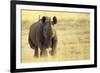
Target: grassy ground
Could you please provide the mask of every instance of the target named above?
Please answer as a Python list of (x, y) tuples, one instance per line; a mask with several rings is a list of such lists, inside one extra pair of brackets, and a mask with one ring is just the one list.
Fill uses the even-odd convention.
[[(20, 53), (22, 53), (21, 57), (22, 61), (22, 63), (29, 63), (33, 62), (48, 61), (62, 61), (66, 60), (64, 61), (71, 60), (85, 60), (90, 58), (90, 17), (89, 13), (81, 13), (65, 12), (52, 12), (46, 11), (48, 12), (44, 11), (30, 11), (22, 10), (22, 21), (21, 19), (22, 25), (22, 49), (21, 47), (22, 52)], [(46, 15), (51, 17), (56, 16), (58, 19), (58, 23), (55, 27), (57, 34), (58, 37), (57, 52), (55, 56), (51, 56), (47, 57), (36, 58), (32, 55), (34, 55), (34, 50), (30, 48), (28, 41), (28, 39), (29, 29), (32, 24), (33, 23), (37, 21), (39, 21), (37, 20), (43, 16), (44, 15)]]

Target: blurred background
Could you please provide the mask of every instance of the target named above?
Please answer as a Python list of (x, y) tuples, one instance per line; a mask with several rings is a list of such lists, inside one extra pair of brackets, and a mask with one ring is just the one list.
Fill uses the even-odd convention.
[[(69, 60), (67, 61), (76, 60), (86, 60), (90, 58), (90, 14), (88, 13), (72, 12), (61, 12), (57, 11), (59, 12), (53, 11), (43, 11), (27, 10), (22, 10), (21, 12), (21, 16), (22, 20), (21, 18), (22, 28), (22, 37), (21, 35), (22, 39), (22, 50), (21, 54), (22, 53), (21, 57), (22, 63), (38, 62), (47, 61), (65, 61)], [(58, 42), (56, 50), (56, 55), (54, 56), (45, 57), (37, 58), (34, 57), (34, 50), (30, 48), (28, 41), (29, 30), (30, 26), (36, 22), (41, 18), (43, 17), (41, 16), (45, 16), (43, 15), (51, 17), (56, 16), (58, 20), (58, 22), (55, 26), (55, 29), (57, 33), (58, 38)]]

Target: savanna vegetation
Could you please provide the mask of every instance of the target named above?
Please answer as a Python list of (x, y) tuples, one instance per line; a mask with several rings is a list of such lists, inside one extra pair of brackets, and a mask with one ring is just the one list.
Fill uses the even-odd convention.
[[(71, 12), (57, 12), (41, 11), (34, 11), (26, 10), (22, 10), (21, 15), (22, 16), (21, 19), (22, 32), (21, 35), (22, 35), (21, 37), (22, 41), (21, 44), (22, 42), (21, 53), (22, 53), (21, 57), (22, 63), (40, 62), (43, 61), (66, 61), (71, 60), (69, 61), (74, 60), (85, 60), (90, 58), (90, 48), (91, 50), (90, 45), (90, 14), (88, 13), (81, 13), (77, 12), (79, 13)], [(58, 38), (58, 42), (56, 50), (56, 55), (54, 56), (50, 56), (50, 55), (47, 57), (35, 58), (34, 55), (34, 50), (30, 48), (28, 41), (28, 37), (29, 31), (30, 26), (37, 21), (43, 16), (45, 16), (43, 15), (51, 17), (56, 16), (58, 20), (58, 22), (55, 26), (55, 27), (57, 34)]]

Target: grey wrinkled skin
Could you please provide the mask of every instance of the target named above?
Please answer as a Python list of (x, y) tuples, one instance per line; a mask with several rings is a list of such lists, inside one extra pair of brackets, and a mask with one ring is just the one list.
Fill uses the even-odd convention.
[[(51, 53), (50, 51), (51, 55), (54, 55), (55, 54), (55, 50), (57, 43), (57, 37), (55, 29), (53, 29), (54, 26), (57, 22), (57, 18), (54, 16), (52, 20), (51, 19), (50, 17), (44, 16), (43, 15), (42, 19), (40, 19), (35, 23), (30, 26), (30, 28), (28, 40), (30, 47), (35, 50), (35, 52), (34, 56), (38, 57), (39, 56), (39, 53), (42, 53), (40, 55), (42, 55), (44, 51), (48, 48), (52, 48)], [(39, 50), (40, 47), (40, 52), (37, 50)]]

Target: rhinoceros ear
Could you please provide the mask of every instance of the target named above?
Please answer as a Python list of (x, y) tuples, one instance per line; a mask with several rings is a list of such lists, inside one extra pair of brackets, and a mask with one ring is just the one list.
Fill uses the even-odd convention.
[(45, 24), (46, 18), (44, 15), (41, 20), (42, 20), (43, 24), (44, 22)]
[(55, 15), (53, 18), (53, 24), (56, 24), (57, 22), (57, 17)]

